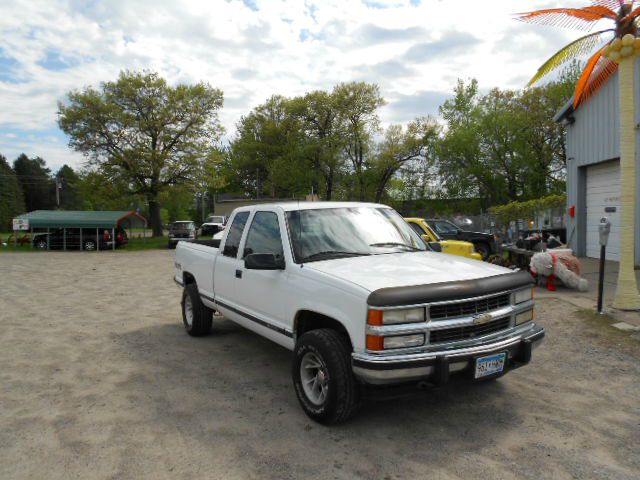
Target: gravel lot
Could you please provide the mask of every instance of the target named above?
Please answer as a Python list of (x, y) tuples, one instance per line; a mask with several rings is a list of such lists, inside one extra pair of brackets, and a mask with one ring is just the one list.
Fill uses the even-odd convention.
[(0, 479), (185, 478), (370, 479), (433, 478), (599, 478), (638, 479), (640, 475), (640, 342), (593, 320), (579, 317), (572, 306), (556, 300), (540, 300), (535, 316), (547, 329), (547, 341), (534, 354), (533, 364), (492, 383), (440, 388), (397, 400), (368, 403), (357, 418), (342, 426), (326, 428), (309, 421), (299, 407), (291, 384), (289, 352), (225, 320), (217, 320), (215, 334), (198, 340), (184, 334), (179, 311), (180, 291), (172, 281), (173, 251), (79, 253), (75, 252), (0, 253)]

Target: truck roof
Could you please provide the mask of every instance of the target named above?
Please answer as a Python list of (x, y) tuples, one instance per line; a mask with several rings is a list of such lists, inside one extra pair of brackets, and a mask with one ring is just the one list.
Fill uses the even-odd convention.
[(307, 202), (309, 201), (291, 201), (289, 202), (261, 203), (237, 208), (238, 211), (247, 210), (251, 210), (255, 208), (274, 207), (278, 207), (286, 211), (288, 211), (322, 209), (345, 208), (364, 207), (387, 208), (392, 208), (382, 204), (362, 202), (343, 202), (321, 201)]

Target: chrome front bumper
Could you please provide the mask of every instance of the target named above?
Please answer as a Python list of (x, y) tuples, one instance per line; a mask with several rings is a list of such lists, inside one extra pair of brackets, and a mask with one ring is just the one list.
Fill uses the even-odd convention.
[(503, 373), (527, 364), (531, 358), (532, 352), (543, 340), (545, 333), (544, 329), (532, 322), (531, 324), (505, 332), (505, 336), (482, 343), (456, 348), (421, 353), (398, 355), (377, 355), (365, 353), (352, 353), (352, 360), (353, 373), (363, 382), (370, 384), (390, 384), (424, 380), (436, 384), (448, 383), (450, 374), (458, 374), (471, 373), (477, 357), (503, 352), (507, 352), (507, 360)]

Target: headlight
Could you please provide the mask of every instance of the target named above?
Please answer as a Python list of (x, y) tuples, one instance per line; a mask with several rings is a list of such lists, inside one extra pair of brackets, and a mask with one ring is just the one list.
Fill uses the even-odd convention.
[(386, 325), (425, 322), (425, 312), (424, 308), (414, 308), (412, 309), (408, 309), (388, 310), (382, 311), (382, 324)]
[(526, 289), (525, 289), (514, 292), (514, 304), (517, 304), (532, 300), (533, 296), (533, 290), (532, 288), (528, 288)]
[(528, 310), (517, 314), (515, 320), (515, 324), (518, 325), (528, 322), (533, 320), (533, 310)]
[(384, 337), (383, 343), (384, 349), (406, 348), (413, 347), (421, 346), (424, 344), (425, 338), (424, 334), (414, 334), (412, 335), (396, 336)]

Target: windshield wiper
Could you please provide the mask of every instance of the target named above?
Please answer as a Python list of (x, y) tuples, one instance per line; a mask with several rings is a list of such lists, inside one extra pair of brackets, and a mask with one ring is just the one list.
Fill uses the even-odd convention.
[(332, 258), (336, 258), (352, 256), (365, 256), (370, 254), (363, 252), (343, 251), (329, 250), (314, 253), (305, 257), (300, 261), (305, 262), (312, 260), (318, 260)]
[(370, 246), (375, 247), (405, 247), (413, 251), (422, 251), (422, 250), (418, 248), (411, 245), (406, 244), (397, 242), (382, 242), (380, 243), (376, 243), (370, 244)]

